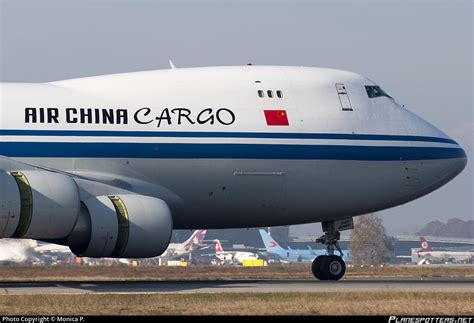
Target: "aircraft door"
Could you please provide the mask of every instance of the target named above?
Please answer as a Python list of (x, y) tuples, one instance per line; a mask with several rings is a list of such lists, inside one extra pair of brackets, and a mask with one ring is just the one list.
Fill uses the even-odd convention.
[(349, 96), (345, 85), (341, 83), (336, 83), (335, 86), (336, 86), (336, 90), (338, 94), (340, 103), (342, 108), (342, 110), (352, 111), (353, 110)]

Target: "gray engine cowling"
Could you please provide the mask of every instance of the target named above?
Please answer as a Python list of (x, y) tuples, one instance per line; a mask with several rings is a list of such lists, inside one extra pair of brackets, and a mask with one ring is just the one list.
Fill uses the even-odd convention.
[(121, 194), (112, 196), (98, 196), (83, 200), (76, 225), (68, 237), (66, 243), (75, 255), (87, 257), (141, 258), (161, 255), (167, 249), (172, 233), (172, 219), (170, 210), (165, 202), (156, 198), (138, 195)]
[[(172, 228), (172, 219), (170, 210), (164, 201), (156, 198), (128, 193), (82, 197), (78, 185), (74, 179), (64, 174), (40, 170), (0, 171), (0, 238), (26, 238), (50, 241), (68, 245), (75, 255), (93, 257), (125, 257), (134, 258), (158, 256), (165, 251), (171, 238)], [(96, 183), (102, 192), (110, 192), (109, 188), (100, 186), (100, 183)]]
[(65, 175), (46, 171), (34, 170), (26, 170), (19, 172), (0, 172), (0, 238), (9, 238), (55, 239), (66, 237), (71, 231), (75, 225), (80, 205), (79, 191), (73, 179)]

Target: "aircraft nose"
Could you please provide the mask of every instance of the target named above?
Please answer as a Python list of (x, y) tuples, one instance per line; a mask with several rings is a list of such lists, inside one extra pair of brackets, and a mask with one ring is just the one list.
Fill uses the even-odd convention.
[[(424, 150), (419, 157), (420, 163), (415, 161), (406, 163), (407, 177), (410, 185), (414, 182), (421, 184), (422, 182), (427, 191), (432, 191), (444, 185), (461, 173), (467, 165), (467, 156), (465, 151), (459, 144), (440, 129), (408, 110), (403, 110), (407, 118), (405, 120), (411, 133), (416, 134), (426, 142), (422, 144)], [(413, 180), (419, 178), (420, 182)], [(420, 170), (421, 172), (415, 171)]]
[(428, 186), (432, 190), (436, 189), (444, 185), (456, 177), (463, 171), (467, 164), (467, 156), (464, 150), (457, 144), (455, 145), (458, 147), (440, 151), (440, 155), (434, 158), (431, 163), (429, 162), (425, 163), (426, 178), (430, 184)]
[(467, 156), (464, 150), (459, 145), (459, 158), (453, 158), (451, 161), (451, 166), (450, 164), (451, 171), (453, 175), (453, 179), (455, 177), (463, 171), (467, 164)]
[(462, 172), (465, 168), (467, 164), (467, 155), (465, 151), (460, 144), (450, 137), (446, 135), (446, 136), (450, 142), (449, 146), (450, 148), (449, 159), (447, 159), (446, 171), (449, 178), (448, 181), (454, 178)]

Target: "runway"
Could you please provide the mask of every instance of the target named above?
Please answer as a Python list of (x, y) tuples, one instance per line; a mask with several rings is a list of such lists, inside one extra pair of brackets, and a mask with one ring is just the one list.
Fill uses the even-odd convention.
[(47, 294), (76, 294), (99, 293), (138, 294), (165, 293), (219, 293), (224, 292), (229, 293), (260, 293), (293, 292), (297, 293), (306, 292), (376, 291), (441, 291), (474, 292), (474, 278), (437, 278), (422, 279), (418, 278), (404, 279), (374, 279), (368, 280), (348, 279), (335, 282), (310, 280), (223, 280), (201, 281), (112, 281), (56, 282), (16, 282), (0, 283), (0, 295), (24, 295)]

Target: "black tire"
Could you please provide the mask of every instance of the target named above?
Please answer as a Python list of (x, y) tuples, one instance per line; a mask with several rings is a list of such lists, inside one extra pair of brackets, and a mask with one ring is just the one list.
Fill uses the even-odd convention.
[(323, 260), (320, 266), (322, 274), (328, 280), (338, 280), (342, 278), (344, 276), (346, 268), (345, 263), (341, 257), (334, 255), (330, 255), (323, 259)]
[(312, 272), (315, 277), (316, 278), (320, 280), (327, 280), (323, 274), (321, 269), (321, 265), (324, 259), (328, 257), (325, 255), (320, 255), (313, 260), (312, 265)]

